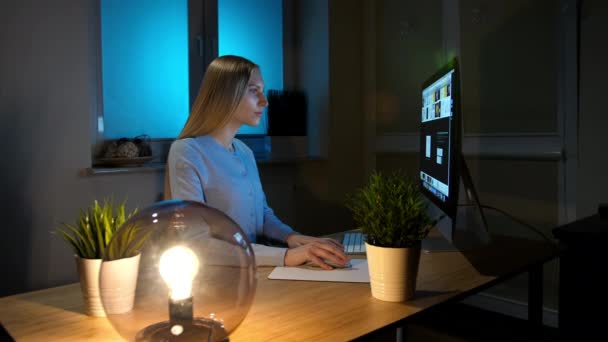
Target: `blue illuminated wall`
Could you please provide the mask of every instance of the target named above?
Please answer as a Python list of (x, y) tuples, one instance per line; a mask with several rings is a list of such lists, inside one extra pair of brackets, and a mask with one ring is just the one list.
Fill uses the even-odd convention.
[[(219, 40), (219, 55), (239, 55), (249, 59), (260, 66), (265, 83), (265, 89), (283, 89), (283, 37), (282, 0), (264, 0), (254, 1), (232, 0), (218, 0)], [(258, 127), (243, 126), (238, 134), (267, 134), (267, 116), (265, 111), (262, 121)]]
[(147, 134), (153, 138), (175, 138), (182, 129), (189, 112), (188, 86), (187, 25), (187, 0), (131, 0), (127, 1), (115, 0), (101, 0), (101, 11), (102, 71), (104, 118), (104, 136), (109, 139)]

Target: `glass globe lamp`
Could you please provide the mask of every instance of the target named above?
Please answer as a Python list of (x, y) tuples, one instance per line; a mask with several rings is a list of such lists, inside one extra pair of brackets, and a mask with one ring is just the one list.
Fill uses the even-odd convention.
[[(237, 224), (221, 211), (196, 202), (173, 200), (156, 203), (140, 211), (125, 222), (116, 233), (108, 245), (100, 271), (100, 295), (108, 319), (121, 336), (131, 341), (226, 341), (231, 333), (244, 319), (252, 303), (256, 286), (254, 253), (245, 234)], [(139, 263), (130, 271), (126, 268), (118, 271), (113, 263), (134, 254)], [(128, 304), (116, 306), (120, 292), (126, 290)], [(134, 284), (130, 286), (124, 284), (124, 278), (134, 278)], [(111, 285), (117, 273), (123, 284)]]

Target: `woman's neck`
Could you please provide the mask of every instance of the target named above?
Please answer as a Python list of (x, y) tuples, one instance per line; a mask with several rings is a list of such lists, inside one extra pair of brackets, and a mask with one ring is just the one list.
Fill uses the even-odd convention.
[(236, 129), (226, 126), (221, 128), (220, 128), (213, 131), (209, 134), (213, 139), (228, 150), (232, 150), (232, 142), (239, 128)]

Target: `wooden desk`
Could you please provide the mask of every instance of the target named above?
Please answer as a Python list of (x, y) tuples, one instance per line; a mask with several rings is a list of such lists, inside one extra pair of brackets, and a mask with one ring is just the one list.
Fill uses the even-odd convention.
[[(554, 249), (539, 247), (538, 243), (532, 248), (524, 243), (505, 245), (503, 250), (493, 250), (487, 258), (489, 264), (501, 262), (500, 275), (482, 275), (464, 255), (458, 252), (422, 253), (415, 299), (404, 303), (389, 303), (372, 298), (369, 284), (268, 280), (267, 276), (272, 271), (272, 267), (258, 268), (258, 284), (254, 302), (246, 318), (230, 337), (231, 342), (246, 341), (330, 341), (351, 340), (388, 326), (394, 326), (417, 312), (448, 301), (457, 300), (486, 288), (516, 274), (531, 270), (542, 275), (542, 264), (558, 255)], [(60, 287), (0, 298), (0, 322), (17, 341), (39, 341), (43, 340), (62, 341), (70, 340), (87, 341), (108, 341), (121, 340), (106, 318), (93, 318), (85, 315), (78, 283)], [(542, 310), (542, 306), (532, 305), (531, 310)], [(542, 281), (532, 284), (541, 287), (540, 293), (542, 297)], [(538, 289), (533, 289), (530, 294), (539, 295)]]

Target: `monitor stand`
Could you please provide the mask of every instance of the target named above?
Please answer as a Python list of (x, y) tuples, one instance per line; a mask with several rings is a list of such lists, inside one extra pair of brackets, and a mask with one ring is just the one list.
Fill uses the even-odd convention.
[[(469, 249), (476, 248), (481, 245), (487, 245), (490, 239), (487, 221), (483, 211), (466, 162), (461, 153), (458, 173), (460, 178), (458, 197), (458, 206), (456, 212), (456, 216), (454, 220), (446, 216), (442, 221), (438, 222), (436, 227), (440, 234), (431, 234), (422, 240), (421, 250), (426, 253), (435, 252), (442, 252), (461, 251)], [(429, 202), (429, 212), (432, 217), (439, 217), (443, 212), (431, 202)]]

